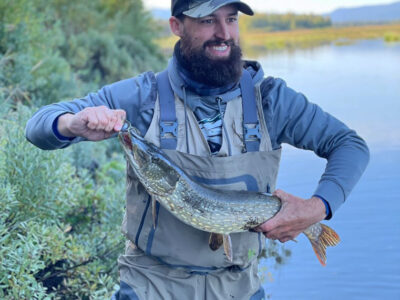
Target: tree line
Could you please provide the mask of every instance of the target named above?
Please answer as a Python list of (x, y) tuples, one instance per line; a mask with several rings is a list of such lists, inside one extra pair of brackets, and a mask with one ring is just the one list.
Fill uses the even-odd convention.
[(327, 17), (317, 15), (309, 14), (295, 14), (291, 13), (283, 14), (268, 14), (258, 13), (253, 16), (249, 17), (249, 16), (242, 15), (240, 21), (242, 31), (265, 31), (269, 32), (278, 31), (284, 31), (298, 29), (304, 29), (321, 28), (333, 26), (331, 20)]

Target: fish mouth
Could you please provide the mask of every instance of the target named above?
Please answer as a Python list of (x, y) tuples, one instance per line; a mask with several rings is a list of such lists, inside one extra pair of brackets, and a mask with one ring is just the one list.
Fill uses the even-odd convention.
[(132, 124), (128, 121), (126, 119), (120, 131), (124, 134), (128, 134), (128, 133), (132, 135), (135, 139), (142, 141), (144, 141), (144, 139), (141, 135), (138, 129), (131, 125)]
[(160, 151), (152, 144), (151, 144), (147, 141), (145, 139), (141, 134), (141, 133), (138, 129), (133, 126), (132, 126), (130, 122), (126, 120), (124, 124), (121, 129), (121, 133), (124, 135), (128, 135), (130, 139), (129, 143), (137, 145), (137, 148), (142, 151), (147, 152), (150, 154), (160, 153)]
[(139, 130), (130, 124), (130, 122), (126, 120), (124, 124), (121, 129), (120, 133), (122, 137), (124, 145), (128, 147), (131, 151), (135, 150), (134, 152), (142, 151), (144, 152), (148, 152), (150, 147), (144, 138), (141, 134)]
[(153, 158), (158, 158), (163, 156), (161, 152), (157, 147), (145, 140), (138, 129), (131, 125), (129, 121), (125, 121), (125, 122), (121, 129), (120, 133), (120, 137), (122, 141), (125, 148), (130, 149), (128, 155), (132, 155), (132, 165), (139, 170), (152, 162)]

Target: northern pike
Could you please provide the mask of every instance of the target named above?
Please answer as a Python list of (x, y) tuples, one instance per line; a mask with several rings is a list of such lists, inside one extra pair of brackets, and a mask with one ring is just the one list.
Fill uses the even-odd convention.
[[(215, 250), (223, 243), (226, 256), (232, 261), (232, 252), (229, 234), (248, 231), (262, 224), (274, 216), (281, 209), (281, 202), (279, 198), (270, 194), (260, 192), (221, 190), (198, 183), (193, 180), (180, 168), (173, 163), (163, 151), (143, 138), (138, 130), (126, 122), (118, 136), (128, 162), (143, 186), (153, 199), (153, 219), (155, 215), (155, 203), (158, 202), (181, 221), (202, 231), (210, 232), (210, 248)], [(325, 267), (326, 261), (326, 246), (336, 246), (340, 240), (336, 232), (324, 224), (317, 223), (310, 226), (303, 232), (310, 241), (320, 263)]]

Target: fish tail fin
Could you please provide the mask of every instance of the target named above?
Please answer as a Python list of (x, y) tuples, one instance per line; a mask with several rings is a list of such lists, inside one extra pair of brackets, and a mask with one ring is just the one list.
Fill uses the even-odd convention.
[(309, 239), (311, 243), (313, 249), (321, 265), (326, 266), (326, 248), (329, 246), (333, 246), (337, 245), (340, 241), (340, 237), (339, 236), (334, 230), (327, 226), (323, 224), (317, 224), (321, 226), (321, 230), (320, 234), (316, 237), (314, 236), (310, 233), (305, 232), (306, 235)]

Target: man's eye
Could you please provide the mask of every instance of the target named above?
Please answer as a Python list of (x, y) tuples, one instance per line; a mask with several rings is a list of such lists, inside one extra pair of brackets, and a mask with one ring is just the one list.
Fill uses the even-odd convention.
[(213, 19), (204, 19), (199, 22), (202, 24), (212, 24), (213, 23)]
[(228, 17), (228, 22), (233, 23), (237, 21), (237, 18), (235, 17), (230, 17), (229, 19)]

